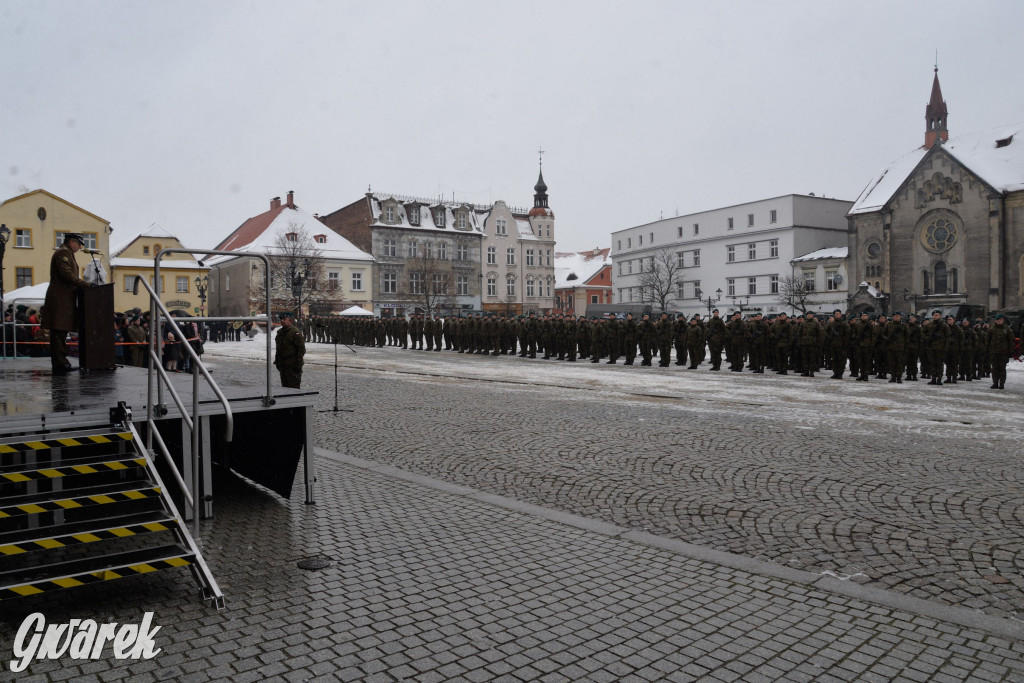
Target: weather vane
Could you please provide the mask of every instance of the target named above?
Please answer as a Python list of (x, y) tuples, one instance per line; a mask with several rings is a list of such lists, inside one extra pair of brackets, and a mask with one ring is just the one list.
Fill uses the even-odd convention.
[(540, 146), (538, 150), (539, 154), (539, 161), (541, 167), (542, 165), (543, 158), (544, 151)]

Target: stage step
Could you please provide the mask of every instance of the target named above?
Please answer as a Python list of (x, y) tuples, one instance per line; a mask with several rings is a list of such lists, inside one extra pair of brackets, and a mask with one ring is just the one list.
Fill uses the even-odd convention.
[(218, 609), (223, 607), (223, 597), (198, 548), (161, 481), (152, 460), (134, 428), (128, 411), (113, 432), (108, 425), (89, 430), (22, 435), (0, 441), (0, 601), (176, 567), (188, 566), (204, 594)]

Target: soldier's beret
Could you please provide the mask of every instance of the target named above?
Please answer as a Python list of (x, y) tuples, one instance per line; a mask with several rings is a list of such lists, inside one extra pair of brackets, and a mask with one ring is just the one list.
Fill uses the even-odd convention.
[(281, 313), (279, 317), (282, 320), (286, 318), (289, 318), (294, 320), (294, 314), (291, 312), (286, 312), (288, 311)]
[(941, 311), (937, 310), (934, 310), (932, 313), (932, 315), (937, 315), (935, 314), (941, 315)]
[(947, 320), (952, 319), (956, 320), (955, 319), (955, 317), (951, 314), (947, 314), (946, 318)]
[(841, 310), (837, 308), (838, 309), (834, 309), (833, 313), (840, 313), (841, 315), (842, 311)]
[(25, 313), (23, 312), (27, 311), (27, 306), (23, 304), (18, 304), (16, 307), (16, 311), (20, 313)]
[(1003, 319), (1005, 318), (1004, 314), (1000, 313), (996, 313), (994, 317), (994, 319)]

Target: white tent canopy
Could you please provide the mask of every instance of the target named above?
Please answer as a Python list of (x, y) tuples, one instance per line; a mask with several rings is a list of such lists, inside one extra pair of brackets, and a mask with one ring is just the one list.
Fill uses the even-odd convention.
[(26, 304), (44, 302), (49, 282), (45, 282), (36, 285), (23, 287), (4, 293), (4, 299), (5, 305), (13, 303), (22, 303)]
[(357, 305), (354, 305), (336, 314), (340, 316), (368, 316), (372, 317), (373, 313)]

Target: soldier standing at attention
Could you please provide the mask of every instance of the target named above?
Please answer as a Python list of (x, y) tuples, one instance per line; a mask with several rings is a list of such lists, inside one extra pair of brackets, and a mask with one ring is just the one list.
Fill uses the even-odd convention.
[(726, 326), (725, 332), (726, 344), (726, 352), (727, 360), (730, 365), (730, 370), (734, 372), (742, 372), (744, 360), (744, 346), (745, 330), (741, 313), (737, 311), (732, 314), (732, 318)]
[(293, 313), (287, 312), (281, 315), (281, 327), (278, 331), (275, 338), (275, 351), (274, 365), (280, 371), (282, 387), (290, 388), (300, 388), (305, 347), (303, 335), (294, 324)]
[(833, 317), (828, 326), (827, 335), (831, 341), (831, 359), (832, 379), (841, 379), (845, 370), (847, 353), (850, 337), (850, 328), (839, 309), (834, 309)]
[(820, 366), (820, 349), (824, 336), (824, 332), (821, 326), (816, 320), (813, 312), (807, 311), (804, 316), (804, 322), (800, 325), (798, 333), (798, 346), (800, 351), (802, 367), (801, 376), (813, 377), (815, 372)]
[(766, 362), (766, 353), (768, 341), (768, 332), (767, 327), (762, 317), (762, 313), (759, 311), (754, 314), (754, 319), (750, 322), (748, 327), (749, 339), (749, 352), (750, 364), (753, 372), (757, 374), (764, 374)]
[(988, 333), (987, 344), (987, 351), (993, 382), (990, 388), (997, 389), (1005, 389), (1006, 367), (1014, 347), (1014, 334), (1006, 323), (1005, 318), (1002, 313), (997, 313)]
[(624, 365), (633, 365), (637, 351), (638, 333), (637, 325), (633, 317), (632, 313), (627, 313), (626, 318), (622, 325), (621, 330), (622, 346), (625, 358)]
[(673, 340), (673, 322), (669, 317), (668, 313), (662, 311), (657, 327), (657, 342), (659, 358), (659, 367), (668, 367), (670, 363)]
[(691, 319), (687, 327), (685, 336), (687, 353), (689, 357), (689, 369), (697, 369), (697, 366), (704, 360), (705, 354), (705, 331), (701, 323), (699, 314), (695, 314)]
[(640, 350), (643, 359), (641, 363), (642, 366), (651, 366), (652, 352), (652, 346), (655, 340), (655, 327), (654, 323), (650, 321), (650, 315), (645, 312), (638, 326), (638, 338)]
[(615, 316), (611, 315), (604, 323), (606, 327), (605, 344), (608, 352), (609, 358), (606, 364), (616, 364), (617, 359), (621, 351), (621, 326)]
[(901, 312), (895, 312), (890, 322), (886, 324), (883, 334), (887, 357), (887, 367), (890, 374), (889, 383), (902, 383), (902, 378), (905, 362), (906, 347), (908, 336), (908, 331), (902, 320)]
[(722, 354), (726, 333), (726, 327), (724, 321), (720, 318), (719, 309), (715, 308), (708, 322), (706, 333), (710, 355), (711, 371), (719, 371), (722, 360)]
[(960, 359), (960, 353), (964, 341), (962, 331), (956, 325), (954, 316), (950, 314), (946, 318), (946, 325), (949, 331), (948, 344), (946, 350), (946, 365), (947, 383), (957, 383)]
[(686, 337), (688, 324), (686, 318), (682, 315), (677, 315), (676, 319), (673, 326), (673, 335), (676, 354), (676, 359), (675, 364), (681, 366), (686, 364), (687, 353), (686, 346)]
[(907, 328), (906, 363), (906, 369), (907, 381), (917, 381), (918, 367), (918, 361), (921, 351), (921, 344), (922, 336), (921, 327), (915, 314), (911, 313), (909, 317)]
[(85, 238), (79, 233), (66, 233), (62, 244), (53, 254), (50, 264), (50, 282), (46, 293), (43, 311), (43, 328), (50, 330), (50, 346), (51, 366), (54, 374), (64, 374), (74, 369), (67, 359), (67, 334), (76, 327), (75, 320), (77, 290), (92, 287), (89, 283), (79, 277), (79, 269), (74, 255), (85, 246)]
[(949, 341), (949, 328), (943, 322), (940, 311), (936, 310), (932, 315), (932, 320), (922, 327), (922, 342), (926, 356), (928, 372), (931, 378), (930, 385), (942, 385), (943, 366), (945, 358), (946, 348)]

